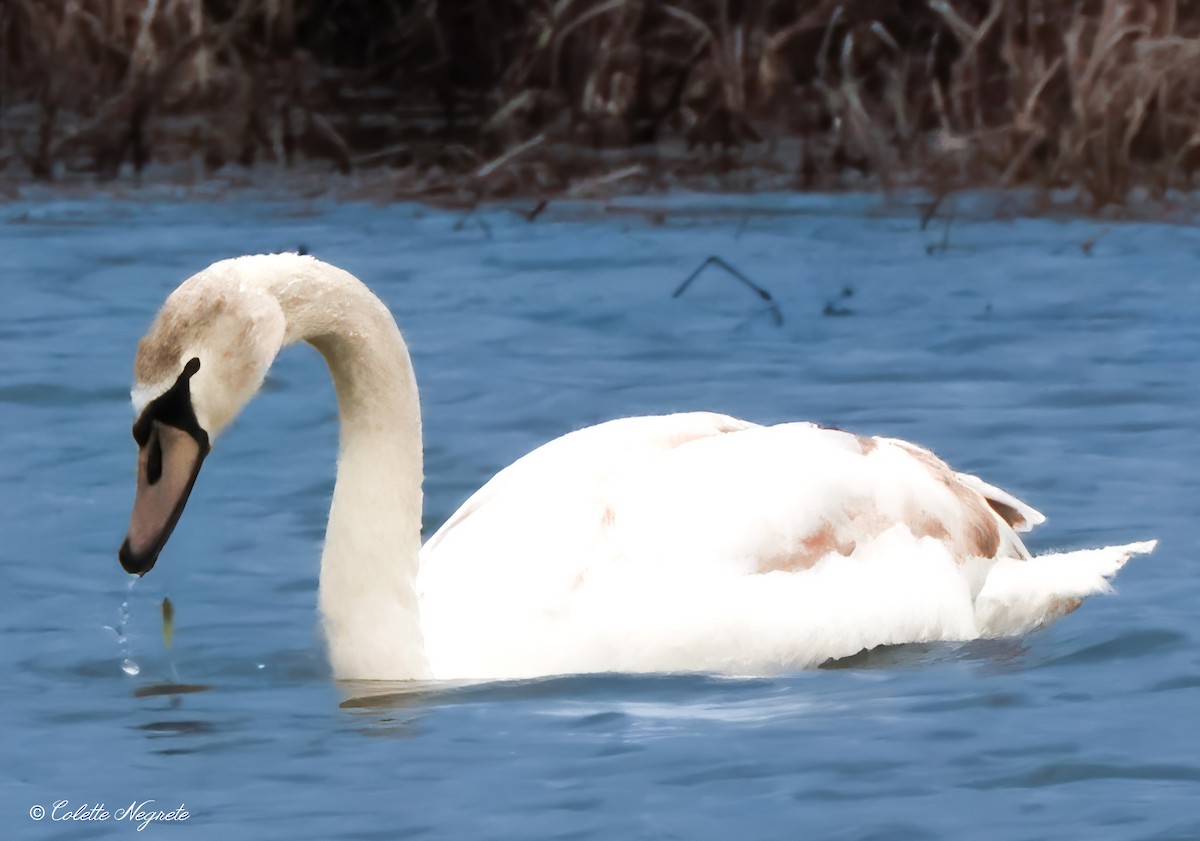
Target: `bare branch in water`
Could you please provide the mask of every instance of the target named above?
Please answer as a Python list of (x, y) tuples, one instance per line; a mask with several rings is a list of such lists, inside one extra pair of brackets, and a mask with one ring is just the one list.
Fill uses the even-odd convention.
[(920, 222), (919, 230), (924, 231), (939, 209), (942, 203), (948, 194), (948, 191), (939, 191), (925, 209), (922, 214)]
[(486, 220), (476, 213), (476, 208), (472, 207), (456, 222), (452, 229), (456, 232), (460, 232), (466, 229), (468, 223), (472, 223), (484, 233), (485, 237), (489, 240), (493, 239), (492, 229)]
[(1086, 256), (1092, 256), (1093, 251), (1098, 241), (1109, 233), (1109, 228), (1104, 228), (1080, 244), (1081, 251)]
[(543, 198), (530, 210), (525, 215), (526, 221), (531, 223), (536, 220), (547, 207), (549, 203), (548, 200)]
[(949, 247), (949, 239), (951, 226), (954, 220), (954, 214), (953, 211), (946, 216), (942, 239), (940, 243), (927, 244), (926, 249), (927, 255), (931, 256), (938, 253), (945, 253)]
[(680, 297), (700, 274), (711, 265), (715, 265), (753, 291), (768, 304), (768, 310), (776, 326), (781, 326), (783, 322), (783, 315), (776, 301), (768, 291), (751, 280), (721, 257), (712, 254), (702, 262), (672, 294), (673, 298)]

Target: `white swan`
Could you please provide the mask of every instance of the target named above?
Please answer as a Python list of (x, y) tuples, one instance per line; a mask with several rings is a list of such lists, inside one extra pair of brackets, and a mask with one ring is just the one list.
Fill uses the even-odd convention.
[(1034, 509), (974, 477), (955, 473), (931, 453), (911, 444), (796, 423), (765, 427), (721, 415), (701, 413), (621, 419), (571, 433), (527, 454), (486, 483), (421, 548), (422, 442), (417, 388), (406, 346), (388, 310), (362, 283), (344, 271), (305, 256), (254, 255), (218, 262), (186, 281), (170, 296), (138, 349), (133, 394), (139, 455), (138, 488), (121, 564), (139, 575), (153, 566), (178, 518), (210, 444), (256, 392), (280, 348), (303, 339), (323, 353), (335, 382), (341, 422), (339, 463), (320, 571), (319, 605), (335, 676), (354, 679), (505, 678), (592, 671), (708, 671), (749, 674), (807, 667), (883, 644), (1019, 634), (1044, 625), (1076, 608), (1083, 597), (1108, 589), (1107, 581), (1131, 554), (1151, 551), (1154, 541), (1032, 559), (1016, 533), (1044, 520)]

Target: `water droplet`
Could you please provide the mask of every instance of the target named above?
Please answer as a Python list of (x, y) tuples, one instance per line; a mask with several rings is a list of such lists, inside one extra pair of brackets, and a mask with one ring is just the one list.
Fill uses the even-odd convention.
[[(140, 666), (131, 659), (131, 648), (126, 631), (130, 615), (130, 599), (128, 595), (121, 605), (118, 614), (118, 621), (116, 627), (110, 629), (115, 632), (118, 644), (123, 661), (121, 666), (123, 671), (130, 676), (137, 676), (140, 672)], [(131, 594), (137, 578), (133, 576), (127, 585), (127, 593)]]
[(265, 664), (261, 663), (257, 665), (257, 669), (261, 670), (265, 668)]

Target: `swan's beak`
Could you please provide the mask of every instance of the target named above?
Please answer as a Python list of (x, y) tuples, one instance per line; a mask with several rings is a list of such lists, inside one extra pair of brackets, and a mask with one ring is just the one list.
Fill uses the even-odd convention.
[(119, 552), (120, 563), (127, 572), (142, 575), (152, 568), (171, 534), (184, 508), (208, 449), (208, 441), (200, 440), (189, 432), (158, 420), (149, 420), (147, 437), (139, 446), (136, 494), (128, 534)]

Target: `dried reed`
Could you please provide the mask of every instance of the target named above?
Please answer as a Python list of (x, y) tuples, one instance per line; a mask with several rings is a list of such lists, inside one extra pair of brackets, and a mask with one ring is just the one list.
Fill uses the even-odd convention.
[(716, 171), (763, 169), (797, 187), (831, 187), (864, 178), (885, 188), (900, 181), (926, 185), (939, 195), (965, 185), (1016, 184), (1077, 188), (1098, 205), (1123, 202), (1136, 186), (1157, 194), (1189, 186), (1200, 161), (1200, 1), (1191, 0), (901, 0), (460, 0), (5, 0), (0, 5), (0, 165), (47, 178), (76, 171), (110, 175), (156, 162), (200, 162), (211, 169), (233, 163), (327, 161), (338, 168), (387, 167), (407, 175), (408, 191), (457, 195), (464, 201), (513, 192), (544, 196), (666, 184)]

